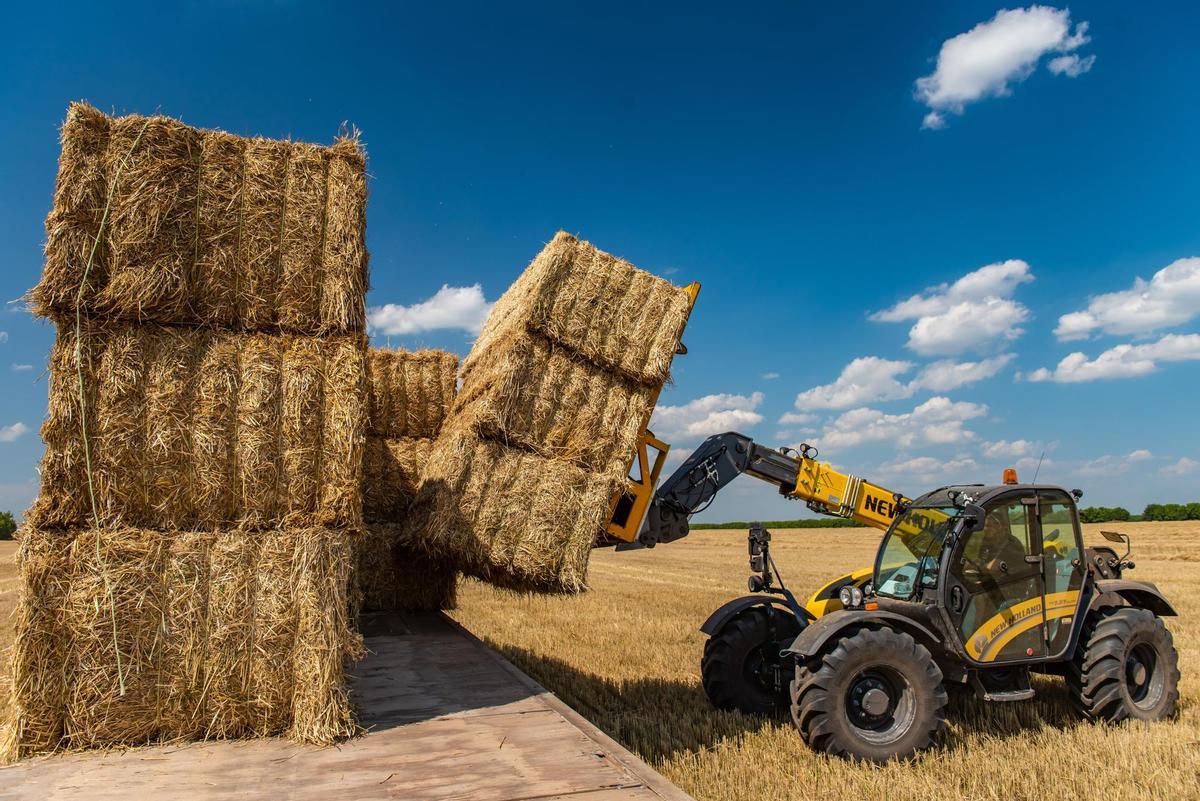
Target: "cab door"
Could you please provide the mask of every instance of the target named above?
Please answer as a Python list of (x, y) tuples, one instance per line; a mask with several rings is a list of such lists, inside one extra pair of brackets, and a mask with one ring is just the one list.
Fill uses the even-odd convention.
[(947, 588), (947, 608), (968, 657), (976, 663), (1001, 663), (1044, 658), (1047, 653), (1043, 608), (1045, 588), (1044, 558), (1037, 525), (1038, 499), (1032, 492), (1003, 495), (986, 505), (984, 524), (962, 537), (951, 558)]
[(1062, 490), (1039, 490), (1038, 495), (1038, 531), (1041, 548), (1044, 589), (1043, 615), (1045, 647), (1048, 658), (1060, 657), (1069, 645), (1073, 627), (1081, 610), (1084, 570), (1081, 558), (1082, 544), (1074, 500)]

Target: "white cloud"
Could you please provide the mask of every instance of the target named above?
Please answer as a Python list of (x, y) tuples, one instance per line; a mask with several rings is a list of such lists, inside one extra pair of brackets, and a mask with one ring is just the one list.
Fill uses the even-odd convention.
[(0, 426), (0, 442), (10, 442), (14, 441), (31, 430), (24, 423), (18, 422), (11, 425), (4, 426)]
[(1082, 58), (1075, 54), (1071, 54), (1054, 58), (1048, 62), (1047, 67), (1052, 74), (1065, 76), (1073, 78), (1088, 72), (1094, 64), (1096, 59), (1096, 55), (1090, 55)]
[(29, 371), (33, 369), (33, 365), (29, 364), (15, 363), (10, 366), (13, 371)]
[(1029, 382), (1052, 381), (1060, 383), (1074, 383), (1105, 379), (1137, 377), (1157, 371), (1160, 362), (1200, 360), (1200, 334), (1170, 334), (1155, 342), (1141, 345), (1122, 344), (1103, 352), (1091, 361), (1083, 352), (1074, 352), (1063, 358), (1053, 371), (1046, 368), (1039, 368), (1028, 375)]
[(7, 343), (9, 340), (9, 336), (8, 332), (4, 331), (0, 331), (0, 343)]
[[(799, 394), (794, 402), (797, 409), (828, 409), (845, 408), (868, 403), (909, 398), (918, 391), (946, 392), (993, 376), (1016, 357), (1013, 353), (974, 362), (936, 361), (924, 367), (913, 380), (903, 382), (897, 378), (913, 370), (913, 363), (876, 357), (862, 357), (852, 360), (833, 383), (815, 387)], [(811, 422), (811, 420), (781, 419), (781, 423)]]
[(928, 484), (938, 481), (969, 483), (975, 480), (979, 465), (972, 458), (964, 457), (947, 460), (926, 456), (920, 456), (883, 463), (878, 466), (872, 474), (890, 478), (908, 479), (923, 484)]
[(1024, 260), (1014, 259), (985, 266), (963, 276), (952, 284), (934, 287), (869, 316), (872, 321), (885, 322), (916, 321), (909, 331), (908, 347), (921, 355), (952, 355), (979, 349), (997, 340), (1013, 341), (1025, 332), (1018, 326), (1029, 318), (1028, 308), (1010, 298), (1019, 285), (1035, 280), (1028, 264)]
[[(1053, 459), (1028, 456), (1017, 460), (1014, 466), (1023, 473), (1026, 471), (1032, 471), (1035, 475), (1041, 469), (1045, 469), (1055, 465)], [(1028, 477), (1032, 480), (1033, 476)]]
[(1126, 473), (1134, 463), (1152, 458), (1152, 453), (1144, 449), (1137, 449), (1124, 456), (1105, 455), (1086, 462), (1075, 470), (1076, 474), (1083, 476), (1114, 476)]
[(1000, 10), (992, 19), (943, 42), (934, 72), (916, 80), (916, 98), (931, 109), (923, 121), (923, 128), (936, 129), (945, 127), (947, 113), (962, 114), (966, 105), (988, 97), (1002, 97), (1011, 94), (1011, 84), (1023, 81), (1033, 73), (1042, 57), (1054, 52), (1068, 55), (1051, 60), (1049, 67), (1054, 74), (1076, 77), (1092, 67), (1095, 56), (1082, 58), (1070, 53), (1089, 41), (1086, 22), (1079, 22), (1071, 33), (1070, 10), (1039, 6), (1025, 8)]
[(658, 406), (653, 414), (651, 427), (657, 436), (667, 439), (696, 439), (714, 434), (738, 430), (756, 425), (763, 420), (763, 416), (754, 410), (762, 403), (763, 395), (760, 391), (748, 396), (729, 394), (714, 394), (705, 396), (679, 406)]
[(1200, 257), (1191, 257), (1178, 260), (1155, 273), (1149, 282), (1138, 276), (1130, 289), (1098, 295), (1090, 298), (1087, 309), (1062, 315), (1054, 332), (1060, 341), (1079, 340), (1099, 332), (1116, 335), (1142, 335), (1167, 327), (1186, 323), (1200, 314)]
[(995, 459), (1028, 456), (1034, 452), (1036, 444), (1027, 440), (1021, 439), (1013, 441), (1002, 440), (991, 442), (985, 442), (982, 446), (982, 452), (985, 457)]
[(371, 331), (391, 335), (408, 335), (443, 329), (463, 330), (473, 334), (479, 333), (493, 305), (486, 301), (480, 284), (467, 287), (451, 287), (445, 284), (430, 299), (408, 306), (391, 303), (369, 309), (368, 320)]
[(937, 392), (946, 392), (974, 382), (993, 377), (1016, 357), (1010, 353), (974, 362), (957, 362), (950, 360), (939, 360), (924, 367), (913, 383), (916, 388)]
[(987, 413), (987, 405), (964, 402), (954, 402), (945, 397), (936, 396), (917, 406), (910, 412), (899, 414), (887, 414), (878, 410), (864, 407), (847, 411), (829, 423), (819, 440), (820, 446), (835, 447), (850, 447), (872, 442), (892, 442), (898, 447), (911, 447), (924, 444), (955, 444), (975, 439), (975, 433), (962, 427), (965, 421), (983, 416)]
[(1179, 477), (1193, 473), (1200, 469), (1200, 462), (1186, 457), (1182, 457), (1173, 464), (1161, 468), (1158, 472), (1164, 476)]
[(914, 365), (910, 362), (890, 360), (872, 356), (856, 358), (849, 363), (833, 383), (812, 388), (799, 394), (794, 402), (797, 409), (820, 409), (843, 408), (860, 404), (909, 397), (913, 392), (895, 377), (910, 371)]
[(780, 374), (777, 372), (767, 372), (762, 375), (763, 380), (774, 380), (779, 378)]
[(791, 412), (786, 412), (779, 418), (778, 423), (782, 425), (802, 425), (814, 422), (818, 419), (817, 415)]

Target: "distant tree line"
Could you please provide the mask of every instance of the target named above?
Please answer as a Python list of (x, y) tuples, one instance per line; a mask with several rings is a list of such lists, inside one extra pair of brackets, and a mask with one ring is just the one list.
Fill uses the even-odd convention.
[[(856, 521), (837, 518), (813, 519), (770, 521), (759, 521), (761, 525), (768, 529), (817, 528), (838, 528), (865, 527)], [(689, 527), (693, 530), (720, 529), (749, 529), (752, 523), (745, 521), (732, 521), (720, 523), (692, 523)]]
[(0, 540), (11, 540), (17, 527), (12, 513), (7, 511), (0, 511)]
[(1134, 515), (1122, 507), (1088, 507), (1080, 510), (1080, 520), (1085, 523), (1153, 521), (1173, 521), (1200, 520), (1200, 502), (1184, 504), (1148, 504), (1141, 515)]

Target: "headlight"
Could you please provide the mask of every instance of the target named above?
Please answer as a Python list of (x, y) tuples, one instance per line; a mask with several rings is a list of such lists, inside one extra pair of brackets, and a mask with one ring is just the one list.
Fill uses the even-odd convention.
[(863, 592), (859, 587), (855, 586), (851, 588), (851, 606), (856, 607), (860, 607), (862, 604), (864, 596)]
[(860, 606), (863, 601), (863, 592), (858, 586), (848, 586), (841, 589), (839, 593), (839, 600), (844, 608), (855, 608)]

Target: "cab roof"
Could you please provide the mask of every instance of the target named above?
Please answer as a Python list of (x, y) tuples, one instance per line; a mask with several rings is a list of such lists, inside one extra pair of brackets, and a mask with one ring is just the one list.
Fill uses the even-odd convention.
[(971, 497), (976, 504), (984, 504), (1001, 494), (1016, 491), (1058, 491), (1070, 496), (1070, 491), (1059, 485), (1039, 484), (1005, 484), (995, 485), (973, 484), (962, 484), (942, 487), (926, 493), (912, 501), (911, 507), (947, 507), (956, 505), (950, 496), (953, 491)]

